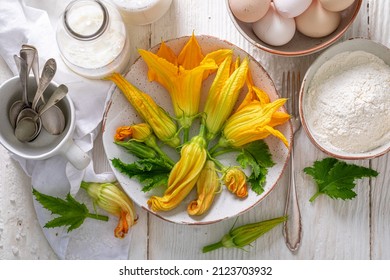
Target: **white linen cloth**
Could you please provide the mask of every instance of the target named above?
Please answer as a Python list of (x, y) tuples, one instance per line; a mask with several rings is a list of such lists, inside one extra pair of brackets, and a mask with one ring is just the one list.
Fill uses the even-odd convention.
[[(13, 54), (18, 54), (22, 44), (29, 44), (36, 47), (40, 58), (39, 62), (41, 70), (47, 58), (54, 58), (57, 63), (57, 71), (53, 81), (67, 85), (69, 89), (69, 94), (74, 104), (76, 111), (76, 128), (74, 134), (75, 143), (83, 150), (91, 155), (94, 141), (99, 131), (102, 118), (106, 104), (114, 87), (111, 82), (85, 79), (69, 70), (63, 62), (60, 56), (55, 37), (55, 32), (45, 11), (28, 6), (21, 0), (1, 0), (0, 7), (0, 54), (15, 75), (17, 75), (17, 69), (13, 59)], [(118, 239), (114, 237), (114, 229), (117, 223), (117, 218), (111, 215), (108, 223), (87, 218), (82, 227), (68, 233), (66, 228), (47, 229), (42, 226), (54, 217), (37, 202), (33, 201), (39, 222), (48, 241), (55, 252), (60, 259), (128, 259), (130, 240), (130, 233), (125, 239)], [(41, 192), (49, 195), (64, 197), (69, 192), (79, 200), (86, 203), (89, 209), (93, 211), (92, 203), (83, 190), (79, 192), (80, 181), (105, 182), (116, 180), (112, 172), (100, 174), (94, 172), (92, 160), (86, 169), (81, 171), (77, 170), (62, 156), (55, 156), (49, 159), (37, 161), (23, 159), (13, 155), (23, 168), (27, 175), (31, 177), (32, 186)], [(100, 214), (105, 214), (103, 210), (98, 209)]]

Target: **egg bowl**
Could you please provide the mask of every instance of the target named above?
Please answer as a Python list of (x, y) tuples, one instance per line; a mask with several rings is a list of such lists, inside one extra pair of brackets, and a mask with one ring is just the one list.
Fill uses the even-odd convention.
[[(390, 67), (390, 48), (371, 40), (360, 38), (354, 38), (337, 44), (333, 45), (319, 56), (309, 68), (304, 77), (300, 91), (299, 102), (299, 112), (303, 128), (313, 144), (322, 151), (332, 157), (349, 160), (368, 159), (375, 158), (385, 154), (390, 151), (390, 141), (385, 141), (382, 139), (388, 139), (390, 132), (385, 130), (380, 141), (383, 142), (378, 146), (373, 147), (363, 152), (347, 151), (347, 149), (342, 149), (329, 144), (316, 130), (313, 120), (315, 120), (314, 114), (321, 115), (321, 111), (313, 111), (312, 102), (320, 102), (318, 98), (312, 96), (319, 95), (318, 91), (310, 91), (310, 87), (314, 84), (313, 80), (318, 78), (321, 75), (316, 75), (323, 69), (320, 69), (336, 56), (341, 56), (347, 52), (351, 53), (357, 51), (362, 51), (375, 56), (383, 61), (386, 65)], [(382, 123), (390, 123), (389, 113), (384, 114), (390, 110), (385, 104), (374, 110), (380, 115), (385, 116)], [(334, 76), (345, 77), (351, 73), (348, 69), (344, 71), (336, 72), (344, 66), (340, 65), (338, 70), (338, 66), (333, 68)], [(361, 111), (352, 107), (354, 111), (348, 111), (358, 118)], [(375, 141), (375, 137), (369, 134), (360, 137), (368, 136), (370, 146)], [(359, 141), (359, 137), (354, 137), (351, 146), (356, 146), (355, 142)], [(383, 91), (385, 95), (388, 91), (389, 87), (384, 84)], [(336, 84), (332, 90), (336, 92), (338, 85)], [(381, 79), (378, 75), (373, 79)], [(351, 130), (349, 130), (350, 135), (354, 135)], [(341, 106), (348, 106), (347, 102)], [(361, 66), (368, 68), (367, 64)], [(353, 77), (357, 82), (359, 78)], [(341, 138), (335, 140), (339, 143)], [(363, 99), (360, 95), (358, 98)], [(382, 74), (387, 76), (388, 74)], [(347, 146), (347, 144), (342, 145)]]
[(234, 25), (241, 35), (254, 46), (262, 50), (276, 55), (293, 57), (294, 56), (302, 56), (311, 54), (319, 51), (333, 44), (343, 36), (355, 19), (359, 11), (362, 4), (362, 0), (356, 0), (346, 9), (340, 12), (341, 16), (341, 20), (336, 30), (327, 36), (319, 38), (312, 38), (304, 35), (297, 30), (294, 35), (294, 36), (287, 44), (280, 46), (272, 46), (259, 39), (254, 32), (252, 28), (252, 23), (248, 23), (241, 21), (235, 17), (229, 5), (229, 0), (225, 0), (228, 13)]

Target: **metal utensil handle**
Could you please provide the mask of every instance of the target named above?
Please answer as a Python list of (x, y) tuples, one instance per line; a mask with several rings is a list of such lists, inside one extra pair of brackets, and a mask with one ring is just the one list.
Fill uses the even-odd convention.
[(35, 111), (39, 100), (48, 86), (52, 80), (56, 72), (56, 62), (55, 60), (51, 58), (51, 59), (47, 60), (42, 71), (42, 75), (39, 81), (38, 87), (35, 95), (33, 100), (32, 107)]
[(68, 91), (68, 87), (63, 84), (61, 84), (52, 94), (45, 105), (39, 110), (38, 115), (41, 116), (44, 112), (57, 103), (63, 98), (64, 98)]
[(27, 88), (27, 70), (28, 72), (27, 66), (27, 62), (22, 58), (17, 55), (14, 55), (14, 59), (19, 72), (19, 75), (22, 86), (23, 92), (22, 96), (22, 100), (25, 104), (25, 105), (29, 107), (28, 95)]
[(284, 235), (287, 247), (293, 252), (297, 250), (301, 242), (302, 234), (301, 214), (300, 211), (297, 196), (295, 183), (294, 164), (294, 147), (292, 146), (291, 150), (289, 179), (290, 187), (289, 186), (288, 191), (285, 209), (285, 215), (288, 215), (288, 218), (283, 227), (283, 235)]
[(37, 87), (39, 84), (40, 75), (39, 72), (39, 58), (37, 49), (33, 46), (31, 45), (23, 44), (22, 47), (22, 49), (30, 49), (34, 54), (34, 56), (32, 61), (32, 65), (31, 67), (36, 81)]

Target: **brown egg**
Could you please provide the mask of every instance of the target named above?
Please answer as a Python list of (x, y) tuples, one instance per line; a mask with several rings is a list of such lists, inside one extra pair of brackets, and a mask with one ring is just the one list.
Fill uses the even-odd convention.
[(326, 9), (330, 11), (336, 12), (341, 11), (349, 7), (355, 0), (320, 0), (322, 6)]
[(341, 20), (341, 15), (337, 12), (332, 12), (324, 9), (318, 0), (313, 0), (312, 4), (309, 7), (304, 13), (295, 18), (297, 30), (303, 34), (310, 37), (317, 38), (323, 37), (328, 35), (336, 30)]
[(231, 10), (233, 14), (238, 20), (249, 23), (257, 21), (263, 17), (267, 12), (270, 6), (271, 0), (229, 0), (229, 5)]

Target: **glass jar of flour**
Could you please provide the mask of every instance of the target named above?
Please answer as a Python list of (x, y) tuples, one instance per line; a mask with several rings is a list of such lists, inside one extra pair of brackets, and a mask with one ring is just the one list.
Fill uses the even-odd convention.
[(116, 8), (111, 4), (102, 0), (77, 0), (70, 3), (66, 8), (59, 21), (56, 36), (59, 49), (62, 57), (66, 65), (76, 73), (85, 77), (93, 79), (100, 79), (114, 72), (123, 73), (129, 63), (130, 57), (130, 49), (125, 27), (120, 14)]

